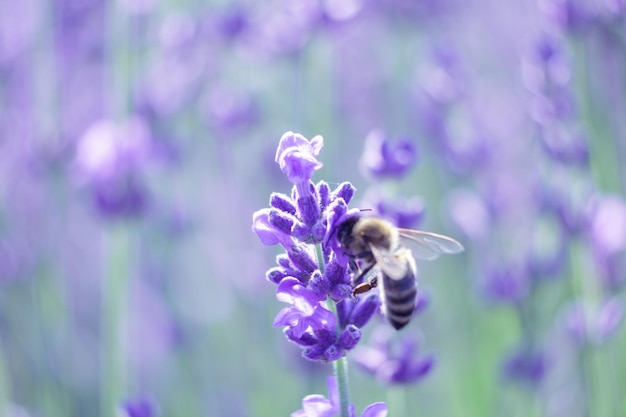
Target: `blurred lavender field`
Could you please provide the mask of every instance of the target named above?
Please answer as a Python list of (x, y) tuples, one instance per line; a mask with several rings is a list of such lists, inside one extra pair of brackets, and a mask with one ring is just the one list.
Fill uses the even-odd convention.
[[(272, 0), (268, 1), (166, 0), (0, 0), (0, 417), (288, 416), (302, 408), (305, 395), (329, 395), (326, 385), (332, 366), (304, 359), (299, 349), (272, 323), (283, 306), (266, 276), (280, 251), (261, 244), (251, 229), (253, 212), (267, 206), (270, 192), (289, 193), (291, 186), (275, 162), (276, 146), (285, 131), (325, 137), (315, 181), (323, 179), (333, 188), (347, 180), (357, 188), (351, 207), (368, 209), (402, 227), (429, 230), (454, 237), (466, 246), (463, 254), (419, 265), (418, 313), (411, 323), (398, 333), (378, 314), (364, 328), (361, 343), (347, 354), (352, 401), (358, 414), (371, 402), (386, 402), (391, 417), (436, 416), (626, 417), (626, 333), (623, 327), (626, 274), (626, 2), (622, 0), (526, 0), (521, 2), (440, 0)], [(334, 413), (304, 408), (306, 416), (329, 417)]]

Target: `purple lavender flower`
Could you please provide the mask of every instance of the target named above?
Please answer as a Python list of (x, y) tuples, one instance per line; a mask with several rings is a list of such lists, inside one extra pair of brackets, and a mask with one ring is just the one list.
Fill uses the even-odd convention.
[(227, 137), (239, 131), (242, 131), (252, 125), (258, 119), (258, 109), (250, 95), (224, 87), (218, 86), (209, 91), (202, 103), (202, 109), (205, 117), (210, 127), (214, 129), (219, 135)]
[[(490, 146), (491, 135), (477, 116), (476, 106), (471, 102), (471, 97), (466, 90), (467, 78), (456, 51), (449, 45), (445, 45), (434, 48), (431, 59), (431, 65), (421, 78), (417, 93), (418, 105), (423, 126), (426, 136), (434, 148), (450, 166), (454, 170), (462, 173), (471, 170), (480, 169), (486, 166), (494, 151), (493, 146)], [(451, 114), (456, 114), (454, 120), (449, 119)]]
[(37, 7), (33, 2), (26, 1), (22, 2), (6, 2), (0, 3), (0, 66), (8, 62), (27, 48), (35, 40), (37, 28)]
[(590, 24), (593, 19), (593, 13), (580, 2), (575, 0), (540, 0), (539, 7), (542, 13), (546, 16), (547, 20), (560, 30), (568, 32), (575, 32), (583, 30)]
[(311, 179), (313, 172), (321, 168), (323, 164), (316, 159), (323, 146), (323, 138), (319, 135), (309, 140), (300, 134), (291, 132), (287, 132), (281, 138), (276, 153), (275, 162), (278, 163), (282, 171), (292, 183), (297, 185), (308, 182)]
[(122, 406), (122, 417), (153, 417), (157, 416), (157, 412), (156, 407), (153, 401), (146, 398), (139, 398), (137, 399), (129, 400), (125, 402)]
[[(303, 409), (297, 411), (291, 414), (291, 417), (333, 417), (339, 414), (339, 396), (336, 378), (330, 376), (327, 380), (327, 384), (329, 395), (328, 399), (319, 394), (309, 395), (304, 398), (302, 402)], [(367, 406), (360, 415), (360, 417), (387, 417), (387, 407), (385, 403), (379, 402)], [(356, 417), (354, 406), (350, 404), (349, 413), (349, 417)]]
[[(379, 307), (380, 301), (376, 296), (356, 302), (349, 300), (352, 292), (351, 275), (347, 267), (347, 257), (334, 246), (336, 239), (331, 238), (338, 221), (359, 212), (346, 208), (354, 193), (354, 187), (348, 183), (342, 183), (333, 191), (324, 181), (314, 184), (311, 180), (313, 173), (323, 165), (317, 158), (324, 143), (320, 135), (309, 141), (300, 134), (287, 132), (280, 140), (275, 159), (294, 186), (291, 195), (273, 193), (270, 197), (270, 207), (254, 212), (252, 228), (264, 245), (280, 244), (286, 251), (277, 257), (277, 266), (268, 270), (266, 276), (269, 281), (277, 284), (277, 299), (290, 305), (280, 310), (273, 325), (283, 327), (287, 339), (303, 348), (303, 356), (309, 360), (334, 361), (344, 356), (346, 351), (353, 349), (361, 338), (361, 329)], [(336, 304), (338, 316), (329, 310), (328, 303)]]
[(359, 347), (354, 350), (351, 356), (361, 369), (375, 376), (382, 384), (408, 384), (417, 382), (429, 374), (435, 364), (433, 355), (418, 356), (418, 341), (409, 335), (400, 340), (393, 341), (389, 328), (381, 327), (372, 335), (369, 345)]
[(318, 0), (304, 0), (288, 1), (279, 0), (269, 2), (269, 6), (260, 13), (260, 17), (250, 29), (249, 40), (252, 44), (251, 48), (257, 53), (265, 54), (270, 56), (295, 54), (304, 47), (321, 21), (323, 16)]
[(526, 269), (523, 265), (519, 265), (515, 263), (505, 265), (499, 265), (495, 267), (489, 268), (486, 272), (481, 285), (484, 293), (487, 298), (495, 302), (515, 303), (519, 302), (528, 294), (530, 283)]
[(481, 241), (486, 239), (491, 228), (492, 216), (487, 206), (487, 204), (481, 196), (470, 190), (456, 190), (451, 192), (448, 198), (448, 205), (452, 220), (462, 232), (472, 240)]
[(582, 166), (586, 166), (589, 159), (589, 151), (587, 141), (576, 119), (577, 113), (575, 102), (570, 86), (571, 74), (570, 67), (564, 55), (561, 44), (553, 36), (544, 35), (536, 41), (533, 49), (523, 64), (523, 69), (526, 87), (534, 94), (531, 100), (531, 115), (537, 124), (540, 134), (540, 142), (545, 152), (552, 160), (566, 164)]
[(602, 343), (608, 340), (616, 333), (623, 321), (624, 315), (624, 311), (623, 302), (617, 298), (614, 297), (605, 302), (600, 308), (595, 317), (595, 338), (598, 343)]
[(274, 321), (274, 326), (290, 326), (290, 335), (296, 338), (301, 338), (304, 333), (311, 329), (321, 329), (334, 330), (336, 326), (335, 315), (320, 304), (326, 298), (320, 295), (304, 286), (299, 280), (288, 277), (281, 281), (277, 290), (277, 300), (292, 304), (292, 306), (283, 308), (278, 314)]
[(250, 25), (248, 13), (243, 7), (234, 5), (236, 6), (231, 6), (219, 13), (215, 23), (218, 32), (224, 39), (235, 39), (243, 35), (248, 29)]
[(607, 300), (597, 307), (593, 308), (579, 301), (575, 301), (566, 307), (563, 314), (565, 329), (576, 343), (581, 344), (587, 343), (602, 344), (609, 340), (616, 332), (623, 321), (624, 313), (623, 302), (619, 299), (614, 297)]
[(366, 136), (364, 150), (360, 160), (360, 165), (363, 175), (376, 179), (393, 178), (400, 178), (406, 175), (410, 169), (414, 167), (417, 162), (418, 155), (417, 148), (413, 141), (406, 139), (400, 139), (394, 142), (389, 139), (382, 130), (374, 130)]
[(113, 217), (137, 216), (146, 210), (148, 201), (148, 192), (141, 179), (142, 171), (149, 161), (152, 149), (151, 136), (146, 124), (140, 118), (132, 118), (122, 125), (106, 120), (95, 123), (89, 128), (81, 138), (77, 148), (75, 163), (80, 180), (87, 185), (91, 192), (94, 204), (102, 215)]
[(366, 195), (361, 203), (362, 207), (372, 208), (373, 212), (400, 228), (414, 229), (417, 228), (424, 218), (426, 209), (423, 201), (418, 197), (405, 198), (397, 197), (390, 197), (376, 189), (367, 190)]
[(587, 236), (591, 243), (596, 262), (599, 267), (604, 284), (609, 288), (613, 288), (623, 284), (624, 280), (620, 271), (623, 266), (621, 258), (626, 250), (626, 203), (621, 197), (613, 195), (598, 196), (591, 201), (588, 222)]
[(506, 377), (516, 381), (529, 384), (533, 386), (541, 382), (544, 378), (548, 369), (549, 363), (547, 356), (543, 351), (539, 350), (520, 349), (514, 352), (507, 357), (503, 365), (503, 370)]

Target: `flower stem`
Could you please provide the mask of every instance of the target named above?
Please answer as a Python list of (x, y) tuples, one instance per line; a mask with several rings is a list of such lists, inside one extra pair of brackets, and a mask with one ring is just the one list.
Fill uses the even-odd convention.
[(8, 372), (5, 361), (4, 354), (4, 347), (0, 343), (0, 409), (3, 412), (8, 409), (8, 407), (11, 395), (11, 382), (9, 378)]
[(115, 225), (106, 231), (105, 244), (105, 249), (108, 262), (102, 280), (102, 297), (101, 324), (102, 328), (101, 343), (101, 416), (106, 417), (114, 417), (118, 406), (126, 390), (126, 380), (123, 347), (125, 343), (124, 336), (124, 320), (126, 309), (128, 293), (128, 278), (130, 266), (130, 243), (128, 225)]
[[(579, 241), (572, 241), (569, 256), (570, 272), (569, 270), (570, 290), (571, 294), (574, 299), (579, 299), (583, 309), (583, 321), (586, 330), (588, 321), (585, 303), (584, 295), (590, 296), (593, 292), (586, 289), (583, 276), (587, 270), (584, 261), (584, 250)], [(578, 353), (579, 370), (583, 395), (585, 414), (589, 415), (593, 415), (594, 406), (592, 405), (593, 397), (592, 386), (594, 389), (591, 379), (590, 356), (590, 347), (587, 341), (583, 339), (582, 346)]]
[(350, 399), (348, 375), (348, 369), (347, 358), (344, 356), (339, 359), (333, 362), (333, 366), (334, 372), (337, 382), (339, 396), (340, 408), (340, 417), (349, 417), (349, 409)]
[(406, 385), (392, 385), (387, 388), (387, 402), (390, 409), (392, 415), (400, 417), (405, 416), (414, 415), (409, 413), (408, 398)]
[[(344, 356), (333, 362), (334, 374), (337, 382), (340, 406), (340, 417), (349, 417), (349, 410), (350, 400), (347, 357)], [(321, 244), (315, 245), (318, 265), (321, 273), (324, 274), (325, 270), (325, 263)], [(338, 316), (336, 304), (333, 300), (329, 300), (328, 303), (330, 309), (336, 317)]]

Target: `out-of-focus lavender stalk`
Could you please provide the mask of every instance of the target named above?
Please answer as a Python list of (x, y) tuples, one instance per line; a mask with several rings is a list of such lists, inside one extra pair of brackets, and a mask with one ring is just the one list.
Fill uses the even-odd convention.
[(404, 384), (399, 384), (395, 385), (390, 385), (386, 387), (386, 391), (387, 403), (393, 414), (399, 416), (411, 416), (420, 415), (417, 413), (413, 409), (409, 414), (408, 399), (408, 385)]
[(7, 410), (9, 406), (10, 392), (10, 386), (9, 388), (10, 381), (8, 377), (4, 357), (4, 350), (0, 344), (0, 410)]
[(610, 130), (610, 122), (601, 110), (602, 106), (594, 101), (593, 87), (589, 79), (595, 74), (592, 66), (593, 58), (586, 49), (582, 39), (574, 44), (577, 69), (579, 73), (579, 80), (578, 87), (581, 104), (581, 116), (586, 122), (589, 135), (595, 139), (589, 142), (590, 146), (590, 169), (596, 185), (602, 190), (616, 192), (620, 190), (619, 177), (619, 154), (617, 147), (617, 141), (612, 140), (613, 134)]
[[(100, 365), (101, 417), (115, 417), (121, 400), (126, 393), (126, 380), (123, 349), (124, 345), (123, 328), (123, 320), (126, 316), (128, 297), (128, 278), (130, 266), (130, 230), (125, 222), (118, 223), (112, 222), (105, 228), (104, 245), (105, 272), (102, 277), (101, 302), (101, 361)], [(109, 49), (105, 52), (110, 55), (109, 82), (109, 115), (114, 121), (126, 117), (129, 112), (130, 83), (128, 65), (130, 58), (128, 51), (128, 17), (122, 12), (119, 1), (114, 0), (109, 4), (107, 19), (107, 37)]]
[[(593, 45), (589, 43), (589, 39), (579, 38), (572, 38), (577, 69), (579, 73), (577, 88), (581, 103), (581, 115), (586, 124), (589, 136), (594, 138), (590, 143), (589, 171), (597, 188), (605, 192), (624, 192), (620, 183), (620, 168), (618, 134), (612, 127), (613, 122), (604, 104), (600, 104), (593, 80), (596, 69), (593, 63)], [(587, 414), (592, 415), (603, 415), (610, 412), (616, 413), (620, 406), (619, 402), (620, 394), (612, 388), (621, 385), (614, 372), (614, 364), (603, 349), (609, 349), (609, 346), (596, 346), (584, 338), (579, 353), (581, 370), (587, 401)], [(581, 247), (582, 242), (574, 241), (570, 249), (571, 271), (570, 277), (575, 294), (583, 303), (594, 307), (601, 304), (606, 295), (596, 268), (589, 268), (591, 276), (584, 276), (583, 259), (588, 258), (588, 251)], [(581, 320), (588, 329), (592, 319), (587, 308), (583, 305)]]
[(104, 242), (104, 249), (106, 262), (105, 273), (102, 278), (101, 335), (101, 417), (115, 417), (120, 402), (126, 393), (127, 378), (123, 350), (125, 341), (123, 320), (126, 316), (128, 297), (128, 280), (131, 264), (131, 231), (125, 223), (111, 225), (105, 231)]

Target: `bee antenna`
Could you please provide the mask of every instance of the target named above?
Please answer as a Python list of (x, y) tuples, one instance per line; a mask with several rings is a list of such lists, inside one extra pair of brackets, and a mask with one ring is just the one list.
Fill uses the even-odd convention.
[(360, 209), (358, 210), (362, 212), (365, 211), (373, 211), (373, 209), (369, 208), (365, 208), (367, 209)]

